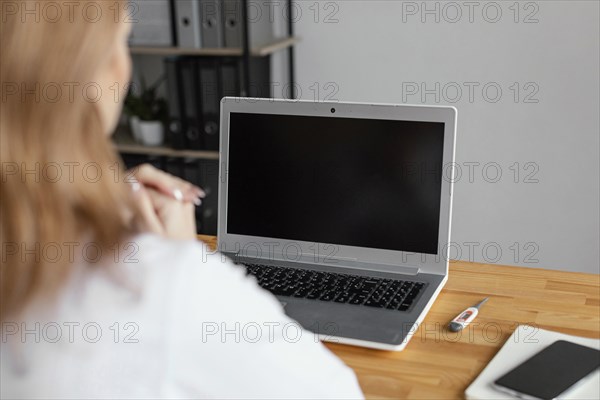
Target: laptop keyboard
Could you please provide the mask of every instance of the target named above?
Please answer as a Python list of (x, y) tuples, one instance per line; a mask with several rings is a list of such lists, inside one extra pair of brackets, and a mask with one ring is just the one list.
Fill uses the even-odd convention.
[(425, 283), (408, 281), (350, 275), (346, 274), (324, 272), (301, 269), (271, 266), (256, 264), (245, 264), (248, 274), (256, 277), (260, 286), (276, 295), (348, 304), (403, 311), (407, 310), (424, 287)]

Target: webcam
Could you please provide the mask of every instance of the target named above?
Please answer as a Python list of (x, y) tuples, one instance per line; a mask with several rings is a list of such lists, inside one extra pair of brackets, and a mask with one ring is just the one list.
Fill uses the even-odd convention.
[(335, 113), (336, 111), (336, 109), (335, 108), (331, 108), (330, 112), (331, 110), (331, 113)]

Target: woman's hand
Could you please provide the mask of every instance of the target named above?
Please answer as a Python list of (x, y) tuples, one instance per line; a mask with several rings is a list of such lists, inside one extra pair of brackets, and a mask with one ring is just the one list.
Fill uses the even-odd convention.
[(136, 223), (144, 230), (156, 233), (173, 239), (196, 239), (196, 228), (194, 212), (195, 208), (194, 204), (199, 205), (204, 194), (202, 190), (188, 182), (161, 171), (145, 163), (137, 169), (133, 176), (137, 179), (132, 184), (135, 198), (138, 204), (139, 214)]
[(146, 187), (151, 188), (165, 195), (184, 202), (191, 202), (198, 206), (201, 204), (201, 199), (205, 197), (204, 191), (200, 188), (186, 181), (158, 169), (149, 164), (143, 164), (132, 170), (132, 176), (141, 184)]

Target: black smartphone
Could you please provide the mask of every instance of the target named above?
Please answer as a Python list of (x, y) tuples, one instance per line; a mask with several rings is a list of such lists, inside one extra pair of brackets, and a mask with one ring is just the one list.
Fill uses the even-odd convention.
[(559, 340), (545, 348), (495, 381), (494, 385), (497, 389), (523, 399), (537, 399), (550, 400), (556, 398), (581, 382), (600, 366), (600, 351), (592, 348), (565, 341)]

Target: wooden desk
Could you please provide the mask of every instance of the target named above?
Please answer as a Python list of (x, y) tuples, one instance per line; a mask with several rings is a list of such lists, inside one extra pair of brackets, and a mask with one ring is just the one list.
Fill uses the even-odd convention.
[[(593, 338), (600, 338), (600, 275), (555, 271), (541, 269), (492, 265), (464, 262), (451, 262), (449, 280), (421, 326), (417, 331), (403, 352), (387, 352), (331, 343), (325, 345), (355, 370), (365, 395), (369, 398), (409, 399), (463, 398), (465, 390), (497, 352), (518, 324), (529, 324), (540, 328)], [(459, 336), (444, 329), (446, 324), (460, 312), (487, 296), (491, 298), (482, 308), (481, 313), (470, 327)], [(200, 236), (201, 240), (216, 245), (216, 237)]]

